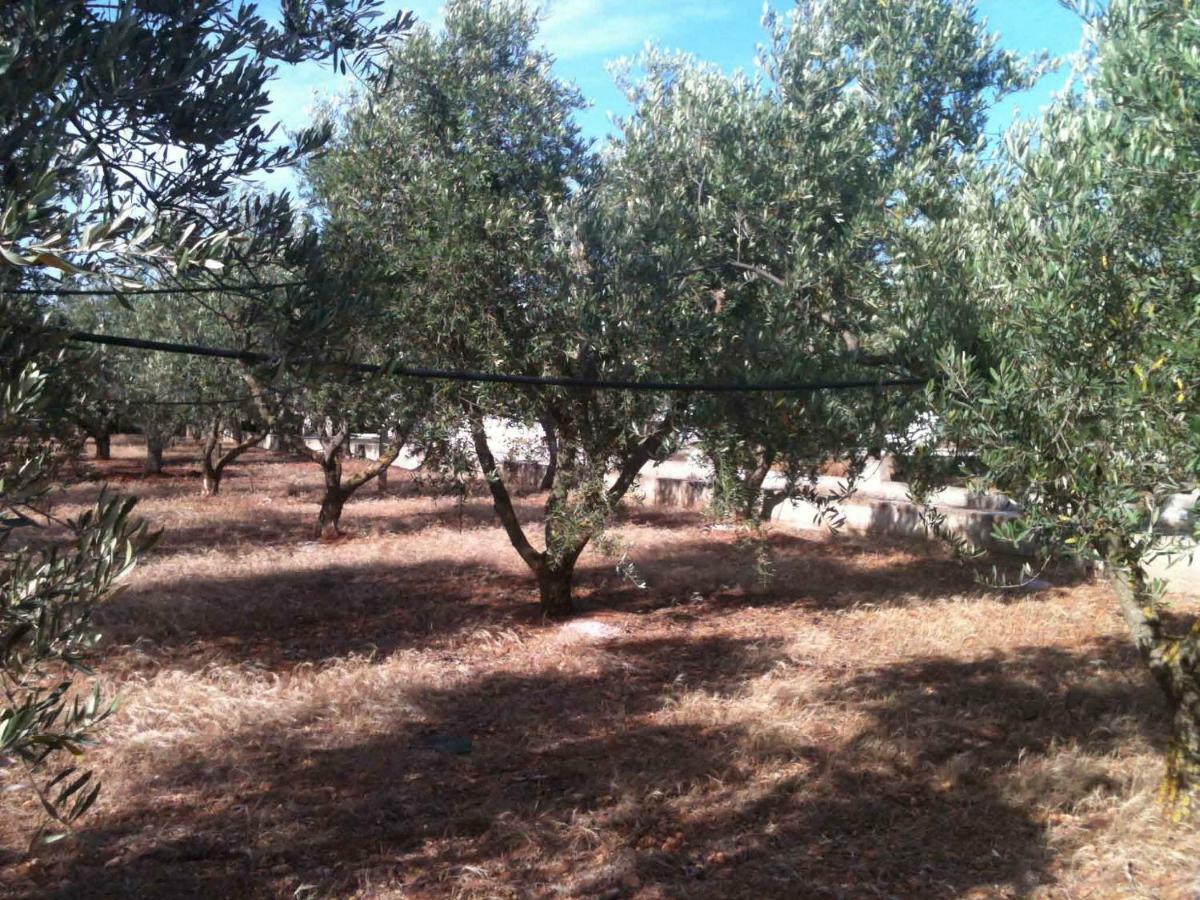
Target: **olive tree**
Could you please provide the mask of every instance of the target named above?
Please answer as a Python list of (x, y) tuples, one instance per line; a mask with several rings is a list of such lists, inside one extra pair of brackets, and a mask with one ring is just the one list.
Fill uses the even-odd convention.
[[(800, 2), (787, 17), (767, 15), (768, 41), (761, 52), (756, 77), (728, 74), (687, 57), (652, 52), (641, 60), (641, 77), (623, 79), (636, 112), (623, 131), (623, 155), (664, 182), (684, 188), (655, 210), (670, 223), (670, 237), (690, 254), (682, 272), (710, 293), (711, 315), (720, 334), (706, 359), (717, 381), (888, 379), (928, 375), (943, 342), (970, 332), (961, 287), (963, 262), (951, 244), (961, 207), (955, 196), (973, 169), (989, 102), (1029, 83), (1039, 69), (999, 49), (967, 3), (937, 0), (887, 6), (853, 1), (841, 3)], [(697, 397), (688, 419), (715, 462), (717, 491), (749, 518), (763, 510), (761, 486), (773, 466), (786, 474), (786, 493), (803, 492), (814, 498), (819, 465), (831, 458), (847, 459), (853, 476), (869, 454), (903, 443), (910, 423), (922, 408), (910, 391), (735, 393)]]
[[(290, 392), (286, 402), (295, 419), (290, 424), (299, 428), (283, 430), (285, 446), (317, 463), (323, 475), (323, 493), (315, 527), (316, 537), (336, 537), (345, 505), (358, 490), (375, 480), (385, 485), (388, 471), (407, 446), (416, 447), (419, 429), (430, 405), (431, 390), (422, 384), (401, 385), (384, 375), (370, 376), (343, 373), (328, 377), (307, 379)], [(352, 436), (369, 431), (378, 433), (377, 454), (347, 476), (343, 464), (350, 454)], [(320, 446), (313, 447), (305, 443), (300, 430), (307, 423)]]
[[(172, 276), (197, 270), (220, 274), (220, 253), (239, 256), (226, 231), (236, 207), (226, 199), (238, 179), (316, 148), (325, 134), (309, 130), (292, 143), (278, 142), (261, 124), (275, 62), (327, 58), (367, 66), (380, 32), (366, 21), (379, 7), (375, 0), (284, 1), (281, 26), (273, 26), (249, 4), (227, 0), (199, 4), (185, 0), (18, 0), (0, 5), (0, 366), (0, 674), (5, 690), (0, 715), (0, 753), (25, 771), (48, 816), (66, 826), (88, 808), (96, 794), (91, 776), (71, 766), (46, 772), (65, 751), (77, 756), (110, 706), (96, 693), (82, 695), (74, 684), (97, 638), (90, 615), (148, 543), (144, 528), (131, 518), (131, 502), (103, 494), (94, 509), (69, 524), (66, 544), (45, 540), (36, 528), (47, 521), (37, 507), (61, 461), (74, 453), (68, 411), (55, 398), (80, 396), (80, 372), (63, 348), (61, 334), (46, 328), (63, 277), (102, 276), (113, 285), (156, 274)], [(402, 15), (381, 27), (388, 34), (401, 30), (409, 20)]]
[(945, 383), (932, 393), (941, 413), (942, 437), (976, 453), (983, 486), (997, 487), (1022, 505), (1025, 516), (997, 533), (1014, 543), (1031, 545), (1045, 558), (1067, 555), (1101, 564), (1138, 650), (1168, 702), (1173, 726), (1162, 798), (1183, 815), (1200, 785), (1200, 628), (1164, 618), (1163, 588), (1148, 575), (1148, 563), (1174, 546), (1158, 525), (1172, 493), (1195, 489), (1200, 471), (1200, 308), (1195, 301), (1200, 249), (1195, 222), (1200, 203), (1195, 177), (1200, 164), (1194, 114), (1200, 97), (1195, 49), (1200, 38), (1200, 14), (1184, 5), (1156, 0), (1115, 0), (1092, 24), (1095, 45), (1082, 93), (1061, 100), (1038, 126), (1009, 136), (1003, 169), (975, 194), (976, 298), (983, 320), (978, 350), (944, 357)]
[[(358, 270), (394, 285), (392, 314), (408, 346), (394, 359), (467, 370), (584, 376), (634, 375), (670, 361), (664, 354), (666, 313), (634, 321), (640, 296), (597, 283), (584, 273), (602, 223), (598, 215), (590, 226), (576, 224), (579, 211), (600, 213), (605, 205), (594, 200), (595, 164), (571, 119), (583, 102), (575, 89), (552, 77), (550, 56), (535, 47), (536, 17), (520, 4), (456, 1), (448, 4), (444, 33), (417, 32), (390, 59), (392, 79), (386, 91), (360, 98), (344, 111), (334, 149), (313, 168), (313, 190), (329, 217), (329, 228), (353, 239)], [(463, 385), (447, 396), (474, 447), (500, 519), (519, 554), (537, 577), (545, 610), (559, 614), (569, 609), (574, 564), (604, 516), (626, 491), (643, 464), (664, 448), (676, 425), (671, 403), (659, 397)], [(546, 504), (544, 548), (536, 548), (520, 522), (488, 438), (485, 421), (492, 416), (533, 425), (548, 417), (558, 434), (558, 470)], [(612, 463), (621, 471), (616, 483), (606, 487), (603, 478)]]

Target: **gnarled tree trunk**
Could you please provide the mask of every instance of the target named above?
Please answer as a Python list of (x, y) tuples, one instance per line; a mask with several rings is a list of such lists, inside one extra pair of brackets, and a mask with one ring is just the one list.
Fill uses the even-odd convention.
[(553, 561), (547, 558), (534, 570), (538, 585), (541, 608), (546, 616), (554, 618), (569, 616), (574, 610), (572, 592), (575, 561), (583, 548), (581, 546), (578, 551), (571, 555), (576, 559)]
[(333, 538), (340, 533), (339, 527), (340, 519), (346, 500), (342, 485), (342, 457), (349, 440), (349, 431), (345, 427), (331, 434), (326, 431), (324, 423), (320, 429), (321, 450), (310, 451), (313, 458), (322, 469), (325, 487), (315, 529), (316, 536), (320, 538)]
[(262, 440), (266, 432), (259, 432), (243, 437), (229, 449), (222, 453), (220, 420), (215, 420), (208, 429), (201, 450), (201, 462), (202, 476), (201, 495), (208, 497), (216, 496), (219, 492), (224, 469)]
[(337, 536), (340, 532), (339, 528), (340, 520), (348, 495), (341, 489), (340, 480), (340, 461), (334, 467), (325, 469), (326, 481), (325, 493), (323, 495), (316, 525), (316, 533), (318, 537), (329, 539)]
[(415, 426), (416, 418), (412, 417), (391, 430), (391, 437), (387, 444), (381, 448), (378, 458), (350, 477), (343, 480), (341, 458), (350, 439), (349, 431), (345, 428), (327, 438), (322, 436), (322, 451), (310, 451), (310, 455), (322, 468), (325, 478), (325, 488), (316, 528), (318, 536), (328, 538), (336, 536), (339, 532), (340, 517), (346, 503), (358, 489), (372, 480), (378, 479), (382, 491), (386, 486), (387, 471), (399, 456)]
[[(567, 616), (573, 612), (572, 586), (576, 562), (591, 539), (589, 532), (568, 537), (556, 532), (560, 522), (559, 513), (567, 500), (569, 486), (558, 477), (572, 473), (575, 461), (573, 437), (560, 421), (555, 429), (562, 440), (558, 447), (559, 457), (555, 480), (546, 503), (545, 536), (546, 551), (538, 551), (528, 539), (513, 506), (511, 497), (489, 445), (482, 416), (475, 405), (467, 403), (465, 407), (478, 460), (493, 500), (493, 507), (513, 546), (537, 579), (542, 611), (548, 617)], [(659, 452), (674, 429), (673, 411), (646, 438), (626, 448), (616, 480), (606, 490), (604, 500), (609, 509), (615, 507), (632, 485), (642, 467)]]
[(1167, 635), (1158, 611), (1158, 599), (1139, 560), (1122, 555), (1109, 559), (1109, 579), (1138, 650), (1165, 696), (1172, 718), (1172, 733), (1168, 750), (1165, 775), (1160, 792), (1160, 799), (1176, 819), (1183, 819), (1193, 813), (1195, 800), (1200, 791), (1200, 621), (1194, 624), (1186, 635), (1179, 637)]

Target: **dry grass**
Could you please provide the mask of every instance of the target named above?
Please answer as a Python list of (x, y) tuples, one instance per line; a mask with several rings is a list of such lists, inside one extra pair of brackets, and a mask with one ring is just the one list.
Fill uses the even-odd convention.
[[(611, 560), (586, 556), (581, 577), (582, 623), (542, 623), (531, 584), (480, 498), (458, 507), (397, 482), (385, 498), (370, 490), (347, 509), (345, 540), (320, 544), (308, 538), (319, 481), (315, 467), (260, 452), (232, 473), (220, 498), (203, 501), (179, 454), (164, 479), (136, 478), (136, 448), (123, 444), (105, 474), (143, 496), (142, 513), (167, 529), (163, 543), (102, 615), (109, 638), (98, 667), (124, 703), (91, 761), (105, 773), (106, 790), (76, 841), (28, 858), (22, 841), (36, 815), (28, 804), (0, 822), (0, 895), (27, 897), (777, 897), (1196, 897), (1200, 872), (1200, 832), (1168, 828), (1151, 801), (1164, 734), (1162, 705), (1135, 662), (1105, 590), (1068, 580), (1046, 593), (1000, 595), (978, 589), (958, 567), (915, 546), (770, 535), (777, 577), (770, 587), (755, 587), (750, 555), (694, 515), (634, 507), (619, 529), (649, 587), (640, 591), (614, 574)], [(60, 512), (87, 501), (97, 485), (85, 481), (63, 491)]]

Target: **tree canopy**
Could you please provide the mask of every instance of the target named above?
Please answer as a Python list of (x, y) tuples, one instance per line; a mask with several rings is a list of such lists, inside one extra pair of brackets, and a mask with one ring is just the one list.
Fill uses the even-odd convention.
[(1044, 558), (1063, 554), (1101, 562), (1108, 571), (1137, 645), (1163, 689), (1176, 719), (1165, 799), (1184, 800), (1200, 780), (1200, 629), (1176, 635), (1161, 617), (1161, 588), (1152, 584), (1145, 567), (1155, 556), (1172, 550), (1172, 539), (1158, 526), (1171, 495), (1195, 489), (1200, 471), (1198, 335), (1196, 211), (1200, 206), (1192, 181), (1199, 162), (1194, 116), (1200, 97), (1195, 49), (1200, 28), (1196, 13), (1175, 3), (1120, 0), (1092, 22), (1096, 49), (1081, 92), (1061, 99), (1040, 124), (1009, 136), (1002, 165), (973, 193), (976, 277), (971, 297), (982, 321), (975, 353), (946, 354), (945, 384), (934, 393), (944, 437), (972, 450), (982, 468), (981, 486), (993, 486), (1020, 502), (1025, 514), (1001, 532), (1013, 542), (1033, 545)]
[[(238, 0), (17, 0), (0, 8), (0, 541), (2, 559), (0, 751), (27, 764), (47, 813), (69, 825), (96, 797), (90, 774), (45, 769), (57, 751), (77, 751), (109, 709), (98, 693), (77, 702), (69, 683), (94, 638), (89, 615), (151, 541), (126, 500), (108, 495), (70, 527), (72, 548), (28, 538), (51, 477), (88, 434), (100, 447), (118, 421), (134, 421), (147, 438), (149, 472), (184, 425), (201, 425), (203, 491), (217, 495), (224, 469), (272, 430), (321, 466), (326, 486), (316, 531), (334, 535), (346, 500), (413, 443), (430, 450), (430, 465), (461, 466), (457, 445), (469, 446), (509, 540), (536, 579), (545, 614), (570, 613), (576, 561), (597, 543), (644, 468), (686, 445), (702, 447), (744, 517), (762, 515), (764, 480), (775, 471), (791, 493), (825, 504), (816, 475), (830, 458), (848, 463), (851, 487), (868, 454), (912, 450), (935, 477), (946, 477), (950, 449), (968, 458), (977, 489), (1003, 491), (1025, 510), (997, 534), (1048, 559), (1069, 555), (1106, 568), (1137, 646), (1170, 704), (1175, 724), (1165, 797), (1181, 810), (1200, 784), (1200, 627), (1174, 632), (1146, 565), (1177, 546), (1160, 526), (1165, 506), (1200, 477), (1200, 312), (1195, 229), (1200, 19), (1187, 3), (1117, 0), (1089, 20), (1094, 40), (1078, 84), (1041, 118), (989, 149), (983, 130), (991, 103), (1035, 81), (1047, 63), (1005, 52), (966, 0), (801, 0), (786, 14), (769, 13), (755, 71), (730, 73), (689, 56), (650, 49), (617, 73), (631, 110), (601, 146), (585, 140), (575, 120), (586, 101), (538, 41), (538, 12), (519, 0), (449, 0), (442, 29), (415, 28), (406, 13), (376, 20), (379, 0), (283, 0), (278, 23)], [(795, 392), (622, 391), (532, 384), (397, 381), (397, 366), (583, 380), (721, 382), (930, 379), (929, 391)], [(275, 66), (315, 59), (363, 74), (358, 91), (286, 142), (262, 124)], [(550, 454), (540, 538), (531, 534), (487, 427), (498, 420), (541, 431)], [(179, 356), (65, 350), (61, 326), (231, 346), (268, 361), (242, 367)], [(247, 176), (303, 160), (305, 213), (284, 196), (247, 193)], [(341, 467), (354, 431), (378, 433), (381, 459), (347, 477)], [(340, 363), (379, 359), (383, 373), (363, 378)], [(147, 285), (162, 293), (111, 298), (111, 286)], [(318, 435), (320, 450), (301, 446), (305, 424)]]
[(270, 25), (252, 5), (232, 0), (137, 2), (133, 0), (16, 0), (0, 7), (0, 367), (0, 674), (6, 700), (0, 710), (0, 754), (21, 764), (44, 810), (55, 824), (67, 827), (93, 803), (98, 787), (90, 774), (71, 765), (50, 769), (63, 753), (78, 754), (111, 708), (97, 690), (84, 696), (71, 688), (97, 638), (91, 614), (149, 543), (145, 527), (131, 516), (133, 501), (103, 492), (96, 507), (68, 524), (69, 543), (44, 540), (31, 531), (50, 522), (38, 505), (59, 465), (77, 451), (71, 409), (92, 402), (77, 355), (63, 350), (61, 333), (46, 327), (58, 284), (48, 273), (123, 283), (225, 271), (225, 256), (244, 269), (293, 246), (290, 203), (275, 197), (256, 207), (267, 226), (247, 235), (230, 235), (245, 213), (234, 191), (242, 177), (313, 151), (325, 137), (319, 129), (306, 131), (292, 144), (282, 144), (261, 124), (275, 62), (323, 59), (373, 70), (372, 52), (383, 35), (399, 33), (411, 21), (404, 14), (373, 28), (376, 0), (284, 1), (281, 26)]

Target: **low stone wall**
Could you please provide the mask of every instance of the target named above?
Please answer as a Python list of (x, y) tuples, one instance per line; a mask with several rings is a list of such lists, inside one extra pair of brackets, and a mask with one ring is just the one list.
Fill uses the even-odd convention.
[[(903, 482), (869, 479), (860, 485), (851, 499), (833, 505), (845, 532), (928, 538), (918, 507), (908, 499), (909, 487)], [(944, 517), (947, 530), (965, 537), (975, 545), (1012, 552), (1011, 545), (998, 543), (992, 536), (995, 525), (1020, 516), (1020, 507), (999, 493), (977, 494), (955, 486), (932, 494), (931, 503)], [(637, 493), (647, 504), (701, 510), (713, 500), (707, 467), (693, 459), (677, 458), (644, 469), (638, 482)], [(1200, 594), (1200, 552), (1191, 560), (1184, 555), (1154, 561), (1150, 566), (1153, 576), (1165, 579), (1169, 590)], [(787, 500), (775, 505), (770, 518), (778, 525), (799, 531), (829, 531), (816, 505), (802, 500)], [(1181, 535), (1178, 545), (1186, 551), (1195, 548), (1189, 538), (1200, 492), (1174, 497), (1163, 513), (1161, 525), (1168, 533)], [(538, 491), (547, 468), (539, 462), (507, 461), (502, 464), (507, 482), (520, 492)], [(351, 447), (371, 459), (378, 455), (378, 438), (374, 435), (355, 435)], [(830, 494), (841, 491), (845, 484), (839, 478), (827, 477), (818, 480), (818, 490)], [(773, 473), (763, 486), (766, 491), (783, 489), (783, 477)], [(421, 460), (405, 455), (395, 464), (413, 469)], [(320, 442), (309, 438), (310, 447)]]
[[(841, 529), (847, 532), (865, 534), (875, 533), (924, 538), (927, 534), (918, 506), (910, 502), (884, 499), (868, 494), (858, 494), (850, 501), (833, 504), (831, 510), (841, 522)], [(1018, 517), (1019, 513), (1012, 511), (954, 506), (938, 504), (934, 507), (944, 518), (944, 526), (952, 533), (965, 537), (974, 545), (1002, 549), (992, 538), (993, 528), (1000, 522)], [(798, 530), (830, 530), (827, 517), (819, 517), (820, 509), (816, 504), (802, 500), (789, 500), (776, 505), (771, 520)], [(1011, 552), (1011, 546), (1006, 544), (1002, 548)]]

